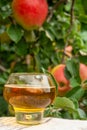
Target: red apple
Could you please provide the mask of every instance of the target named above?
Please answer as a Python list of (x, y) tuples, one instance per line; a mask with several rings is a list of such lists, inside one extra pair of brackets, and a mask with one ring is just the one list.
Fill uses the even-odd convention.
[(29, 30), (35, 29), (41, 26), (42, 26), (42, 25), (44, 22), (48, 13), (48, 5), (46, 0), (13, 0), (12, 3), (12, 7), (13, 15), (16, 20), (24, 29)]
[(58, 65), (52, 69), (52, 73), (56, 80), (58, 84), (58, 94), (59, 96), (63, 96), (65, 93), (71, 89), (69, 82), (66, 78), (64, 74), (65, 65), (63, 64), (59, 64), (61, 65)]
[(87, 66), (85, 64), (81, 63), (80, 64), (80, 77), (82, 81), (87, 80)]
[[(64, 96), (71, 88), (69, 81), (70, 80), (67, 80), (64, 74), (65, 65), (64, 64), (60, 64), (60, 65), (55, 66), (52, 70), (51, 72), (55, 78), (59, 86), (58, 87), (58, 95), (60, 96)], [(79, 72), (82, 83), (84, 80), (87, 80), (87, 66), (85, 64), (81, 63), (80, 64)], [(83, 85), (82, 87), (84, 87)]]

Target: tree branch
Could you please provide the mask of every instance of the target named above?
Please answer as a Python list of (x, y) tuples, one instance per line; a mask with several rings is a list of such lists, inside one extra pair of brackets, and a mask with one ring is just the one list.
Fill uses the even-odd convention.
[(72, 27), (73, 24), (74, 18), (74, 6), (75, 0), (72, 0), (71, 9), (70, 13), (71, 15), (70, 23)]
[(57, 2), (56, 3), (51, 10), (50, 9), (49, 15), (47, 19), (48, 23), (50, 21), (53, 15), (53, 11), (57, 9), (60, 5), (67, 2), (67, 0), (61, 0)]
[(7, 71), (6, 68), (1, 65), (0, 66), (0, 70), (6, 72)]
[[(72, 0), (70, 13), (70, 26), (68, 30), (68, 33), (66, 37), (68, 37), (68, 36), (70, 33), (72, 29), (72, 26), (74, 22), (74, 8), (75, 0)], [(62, 61), (60, 62), (64, 63), (65, 55), (65, 49), (68, 45), (68, 43), (66, 39), (65, 48), (64, 46), (64, 51), (62, 59)]]

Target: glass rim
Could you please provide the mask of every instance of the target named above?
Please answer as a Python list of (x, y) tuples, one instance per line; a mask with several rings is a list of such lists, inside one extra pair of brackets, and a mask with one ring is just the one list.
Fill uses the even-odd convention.
[[(31, 85), (32, 86), (36, 87), (39, 86), (39, 87), (44, 85), (45, 86), (47, 87), (50, 86), (49, 84), (51, 80), (50, 81), (51, 77), (49, 74), (37, 72), (18, 72), (16, 73), (11, 73), (9, 76), (7, 81), (4, 86), (6, 87), (7, 86), (16, 86), (14, 85), (22, 87), (24, 85), (27, 87)], [(25, 80), (25, 83), (22, 82), (21, 84), (22, 79), (21, 81), (22, 78), (26, 79), (27, 78), (27, 80)], [(51, 85), (51, 87), (54, 86), (54, 82), (52, 80)], [(37, 81), (36, 85), (34, 81), (33, 83), (33, 77), (35, 81), (36, 80), (37, 80), (36, 83)], [(29, 80), (28, 81), (29, 76), (28, 78), (29, 75), (31, 79)], [(21, 79), (16, 80), (17, 77)], [(24, 77), (21, 77), (22, 76)]]
[(12, 73), (8, 76), (15, 75), (20, 75), (21, 74), (26, 75), (30, 74), (28, 75), (49, 75), (47, 73), (39, 72), (14, 72)]

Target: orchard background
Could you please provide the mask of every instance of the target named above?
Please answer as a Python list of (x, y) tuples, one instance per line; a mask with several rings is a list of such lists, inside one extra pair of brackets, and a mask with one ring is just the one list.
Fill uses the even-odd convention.
[(81, 81), (76, 79), (79, 79), (79, 75), (78, 71), (79, 63), (82, 63), (87, 65), (87, 9), (86, 4), (87, 6), (87, 1), (85, 0), (47, 0), (49, 9), (49, 12), (47, 17), (44, 23), (40, 28), (36, 30), (28, 31), (24, 30), (19, 24), (17, 24), (12, 14), (12, 10), (11, 6), (12, 0), (0, 0), (0, 116), (9, 116), (13, 115), (9, 112), (8, 105), (4, 99), (3, 96), (3, 89), (4, 85), (6, 82), (10, 73), (15, 72), (42, 72), (42, 67), (46, 70), (51, 71), (51, 69), (57, 65), (62, 64), (66, 64), (67, 67), (66, 72), (66, 77), (71, 81), (69, 82), (73, 85), (72, 90), (67, 93), (64, 97), (57, 97), (55, 101), (53, 106), (48, 107), (48, 108), (45, 113), (45, 116), (49, 116), (65, 118), (80, 119), (87, 119), (87, 98), (86, 81), (82, 84), (85, 84), (85, 88), (84, 90), (81, 86)]

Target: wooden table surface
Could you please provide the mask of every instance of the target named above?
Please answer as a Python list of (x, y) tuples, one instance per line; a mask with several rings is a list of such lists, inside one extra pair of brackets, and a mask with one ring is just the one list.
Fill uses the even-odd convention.
[(85, 119), (84, 121), (78, 120), (70, 120), (66, 119), (54, 118), (46, 118), (44, 119), (44, 123), (37, 125), (33, 126), (18, 124), (15, 119), (15, 117), (1, 117), (0, 120), (0, 130), (87, 130), (87, 122)]

